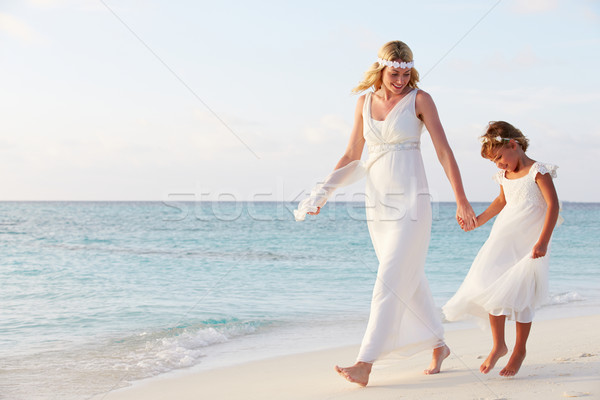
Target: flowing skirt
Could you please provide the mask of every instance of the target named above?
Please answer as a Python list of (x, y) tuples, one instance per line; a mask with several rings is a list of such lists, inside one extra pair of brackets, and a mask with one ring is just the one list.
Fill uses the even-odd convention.
[(478, 253), (464, 281), (457, 292), (443, 307), (443, 312), (449, 321), (463, 319), (468, 316), (479, 317), (484, 324), (488, 319), (488, 314), (497, 315), (505, 315), (518, 322), (527, 323), (532, 321), (536, 309), (546, 300), (548, 292), (548, 282), (549, 248), (546, 256), (534, 260), (531, 256), (532, 250), (539, 237), (543, 226), (546, 209), (541, 207), (533, 206), (528, 207), (507, 205), (496, 218), (489, 237)]
[(443, 328), (431, 294), (424, 270), (426, 256), (429, 244), (432, 218), (430, 197), (420, 151), (416, 149), (389, 152), (383, 156), (368, 170), (366, 188), (366, 202), (368, 227), (379, 264), (371, 305), (370, 317), (357, 360), (365, 362), (373, 362), (387, 356), (408, 356), (425, 349), (429, 349), (443, 345)]

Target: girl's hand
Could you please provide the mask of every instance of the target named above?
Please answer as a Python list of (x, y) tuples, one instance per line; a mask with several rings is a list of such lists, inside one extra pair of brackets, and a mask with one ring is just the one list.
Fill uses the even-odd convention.
[(318, 207), (316, 212), (307, 212), (307, 214), (312, 215), (318, 215), (320, 211), (320, 207)]
[(473, 210), (469, 202), (462, 203), (457, 203), (456, 219), (458, 223), (464, 231), (468, 231), (472, 230), (477, 227), (477, 220), (476, 215)]
[[(457, 218), (458, 223), (460, 227), (460, 228), (466, 232), (468, 231), (465, 225), (466, 225), (464, 220), (462, 218), (458, 217)], [(478, 225), (477, 222), (475, 225), (471, 230), (475, 229)]]
[(534, 259), (542, 257), (546, 255), (547, 251), (547, 244), (542, 243), (538, 242), (534, 247), (532, 253), (532, 258)]

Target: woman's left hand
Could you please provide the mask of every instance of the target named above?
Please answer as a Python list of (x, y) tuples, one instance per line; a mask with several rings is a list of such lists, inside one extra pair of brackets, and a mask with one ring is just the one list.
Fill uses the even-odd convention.
[(532, 251), (532, 258), (534, 259), (546, 256), (548, 244), (537, 242)]
[(468, 231), (472, 230), (477, 227), (477, 220), (476, 215), (468, 201), (464, 201), (466, 202), (457, 203), (456, 219), (459, 224), (464, 231)]

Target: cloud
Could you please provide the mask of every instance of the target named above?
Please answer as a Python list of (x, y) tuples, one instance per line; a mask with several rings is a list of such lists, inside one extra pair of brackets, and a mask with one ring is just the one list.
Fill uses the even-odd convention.
[(529, 0), (525, 1), (519, 0), (514, 0), (512, 4), (511, 10), (516, 13), (521, 14), (530, 14), (543, 13), (547, 12), (552, 11), (558, 8), (559, 2), (558, 0)]
[(3, 32), (11, 36), (27, 43), (38, 43), (43, 42), (46, 40), (24, 21), (12, 15), (4, 13), (0, 13), (0, 32)]
[(338, 142), (340, 138), (348, 139), (351, 127), (340, 115), (329, 114), (321, 117), (317, 123), (304, 129), (304, 135), (307, 141), (312, 144), (323, 144), (333, 142)]
[(358, 49), (370, 52), (376, 51), (386, 40), (379, 34), (373, 30), (361, 26), (347, 25), (342, 25), (332, 32), (331, 37), (334, 40), (339, 42), (335, 45), (345, 42), (350, 42), (356, 45)]
[[(506, 52), (497, 51), (493, 53), (489, 53), (479, 59), (475, 58), (471, 59), (457, 58), (449, 59), (446, 64), (446, 67), (463, 75), (466, 71), (477, 71), (488, 70), (505, 72), (510, 71), (522, 71), (523, 69), (554, 64), (564, 63), (564, 61), (553, 59), (549, 59), (545, 60), (538, 55), (532, 46), (526, 44), (517, 51), (506, 54)], [(573, 44), (580, 46), (587, 46), (595, 44), (596, 40), (586, 40)]]
[(51, 8), (60, 7), (65, 5), (70, 1), (68, 0), (28, 0), (28, 2), (31, 6), (41, 8)]
[(507, 70), (521, 70), (524, 68), (529, 68), (536, 65), (539, 65), (542, 61), (536, 54), (531, 46), (525, 46), (518, 51), (520, 52), (508, 57), (501, 53), (495, 53), (494, 55), (483, 61), (484, 68), (506, 71)]
[(191, 118), (184, 130), (190, 132), (190, 136), (194, 145), (208, 151), (209, 156), (219, 157), (224, 152), (240, 151), (242, 154), (260, 158), (262, 153), (263, 148), (261, 144), (268, 140), (263, 133), (265, 128), (262, 124), (254, 120), (249, 119), (230, 113), (219, 111), (214, 114), (200, 107), (196, 107), (192, 112)]
[[(104, 1), (92, 0), (26, 0), (29, 7), (37, 10), (44, 11), (56, 9), (71, 10), (69, 11), (76, 10), (87, 12), (101, 12), (106, 13), (108, 6)], [(142, 0), (131, 0), (126, 2), (121, 2), (118, 4), (111, 4), (109, 8), (122, 10), (126, 7), (131, 9), (135, 9), (138, 13), (141, 9), (147, 9), (153, 6), (150, 2)]]
[(600, 22), (600, 6), (597, 1), (590, 0), (586, 4), (582, 6), (582, 14), (584, 19), (593, 23), (597, 23)]

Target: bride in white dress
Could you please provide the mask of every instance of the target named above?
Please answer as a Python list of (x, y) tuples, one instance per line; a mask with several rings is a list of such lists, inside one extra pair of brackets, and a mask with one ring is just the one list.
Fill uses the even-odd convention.
[[(443, 360), (451, 353), (443, 338), (443, 328), (432, 297), (424, 271), (425, 260), (429, 242), (432, 218), (430, 197), (420, 150), (420, 136), (424, 125), (430, 135), (440, 162), (453, 188), (457, 204), (457, 218), (464, 222), (466, 231), (474, 228), (476, 223), (475, 215), (465, 195), (458, 166), (439, 119), (435, 105), (430, 95), (417, 89), (418, 73), (415, 69), (411, 50), (404, 42), (394, 41), (386, 44), (379, 50), (378, 59), (365, 74), (365, 78), (353, 91), (357, 93), (368, 89), (372, 90), (358, 99), (352, 132), (347, 149), (332, 173), (312, 191), (311, 196), (300, 203), (295, 215), (297, 220), (303, 220), (306, 214), (317, 214), (335, 189), (349, 184), (366, 175), (366, 207), (369, 232), (379, 263), (377, 278), (373, 293), (369, 321), (356, 362), (353, 366), (344, 368), (336, 366), (336, 371), (348, 380), (363, 386), (367, 385), (373, 363), (385, 356), (393, 355), (408, 356), (425, 349), (433, 349), (432, 364), (425, 370), (426, 374), (439, 373)], [(365, 163), (360, 160), (365, 142), (368, 147), (369, 157)]]

